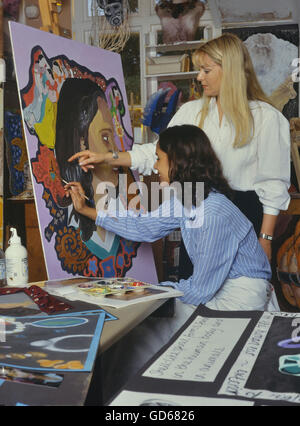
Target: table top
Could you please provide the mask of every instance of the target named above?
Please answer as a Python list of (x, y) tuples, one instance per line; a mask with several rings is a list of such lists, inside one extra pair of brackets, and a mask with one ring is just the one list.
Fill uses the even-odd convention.
[[(93, 375), (93, 372), (89, 373), (83, 372), (63, 372), (64, 379), (59, 388), (54, 388), (29, 385), (24, 383), (16, 383), (0, 380), (0, 406), (28, 405), (41, 406), (79, 406), (85, 404)], [(104, 310), (115, 316), (118, 320), (105, 322), (99, 345), (99, 349), (98, 356), (115, 343), (165, 303), (167, 299), (161, 299), (138, 303), (134, 305), (118, 309), (103, 307)]]
[(102, 308), (119, 319), (116, 321), (109, 321), (105, 323), (103, 330), (99, 348), (100, 353), (102, 353), (119, 340), (130, 331), (139, 324), (146, 318), (163, 305), (166, 301), (166, 299), (160, 299), (147, 302), (138, 303), (134, 305), (125, 307), (124, 308), (114, 309), (106, 306)]

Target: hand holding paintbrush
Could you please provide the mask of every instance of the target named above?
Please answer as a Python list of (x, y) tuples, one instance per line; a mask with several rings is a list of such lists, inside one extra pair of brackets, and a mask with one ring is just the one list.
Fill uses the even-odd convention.
[[(66, 185), (65, 190), (69, 190), (68, 189), (73, 187), (71, 186), (75, 184), (73, 183), (69, 183), (63, 179), (62, 178), (62, 182)], [(88, 201), (89, 201), (89, 198), (82, 192), (84, 191), (80, 192), (79, 191), (79, 195), (83, 197)]]
[(87, 205), (85, 200), (91, 201), (86, 196), (83, 189), (81, 184), (78, 182), (73, 182), (67, 183), (63, 179), (63, 182), (67, 184), (64, 188), (67, 196), (72, 198), (73, 205), (75, 210), (79, 213), (83, 215), (88, 217), (93, 220), (96, 220), (97, 216), (97, 214), (96, 209)]

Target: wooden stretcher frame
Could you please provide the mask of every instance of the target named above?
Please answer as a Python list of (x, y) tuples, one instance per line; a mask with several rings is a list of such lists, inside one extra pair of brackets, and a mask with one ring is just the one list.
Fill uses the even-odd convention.
[(291, 140), (291, 153), (292, 159), (294, 166), (297, 179), (299, 191), (300, 189), (300, 155), (299, 151), (300, 145), (300, 118), (293, 118), (290, 120)]
[(46, 31), (53, 33), (53, 34), (60, 35), (60, 29), (58, 15), (58, 9), (56, 8), (62, 4), (61, 1), (53, 0), (39, 0), (39, 5), (41, 17), (43, 25), (40, 29)]

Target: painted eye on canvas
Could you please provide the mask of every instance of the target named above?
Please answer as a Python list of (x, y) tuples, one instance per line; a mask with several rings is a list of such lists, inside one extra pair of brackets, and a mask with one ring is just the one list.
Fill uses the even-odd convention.
[(108, 134), (104, 134), (104, 136), (102, 133), (102, 140), (107, 147), (110, 147), (110, 138)]

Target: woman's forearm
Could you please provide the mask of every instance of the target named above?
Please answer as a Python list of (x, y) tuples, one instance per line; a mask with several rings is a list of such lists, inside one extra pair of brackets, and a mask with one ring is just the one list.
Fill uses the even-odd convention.
[(114, 167), (131, 167), (132, 164), (131, 159), (129, 152), (118, 152), (118, 157), (120, 158), (114, 159), (113, 157), (113, 153), (109, 152), (110, 153), (105, 154), (105, 163), (109, 164)]
[(81, 209), (80, 209), (79, 213), (89, 218), (94, 221), (96, 221), (97, 217), (97, 212), (95, 208), (90, 207), (86, 205)]
[[(263, 234), (273, 237), (275, 229), (277, 218), (278, 216), (268, 214), (264, 214), (263, 216), (263, 220), (261, 229), (260, 233)], [(272, 243), (270, 240), (260, 237), (259, 239), (260, 243), (266, 254), (269, 260), (270, 262), (272, 258)]]
[(263, 216), (263, 220), (261, 229), (261, 233), (264, 234), (272, 236), (274, 235), (274, 232), (278, 216), (268, 214), (264, 214)]

